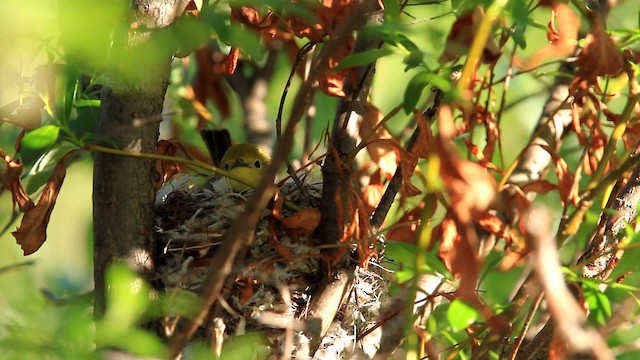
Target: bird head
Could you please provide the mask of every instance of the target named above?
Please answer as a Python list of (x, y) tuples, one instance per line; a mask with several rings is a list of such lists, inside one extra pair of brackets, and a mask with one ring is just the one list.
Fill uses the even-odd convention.
[[(237, 144), (232, 146), (226, 151), (221, 160), (221, 164), (225, 170), (239, 177), (244, 180), (253, 187), (257, 186), (263, 175), (265, 170), (270, 164), (271, 160), (268, 154), (258, 146), (250, 144)], [(238, 192), (247, 189), (249, 186), (238, 181), (227, 178), (227, 182), (232, 190)]]

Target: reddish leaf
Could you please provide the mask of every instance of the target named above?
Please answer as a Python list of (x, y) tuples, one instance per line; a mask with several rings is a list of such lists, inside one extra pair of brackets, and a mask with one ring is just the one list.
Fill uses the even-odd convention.
[(455, 222), (451, 216), (451, 214), (447, 214), (447, 215), (438, 226), (439, 228), (438, 233), (441, 237), (441, 242), (438, 251), (439, 256), (447, 268), (449, 270), (455, 275), (460, 275), (456, 273), (456, 266), (455, 266), (458, 244), (460, 243), (461, 239)]
[(573, 95), (577, 98), (582, 98), (586, 93), (586, 88), (589, 86), (597, 85), (597, 76), (614, 76), (619, 74), (622, 70), (625, 61), (623, 55), (606, 32), (602, 23), (597, 17), (592, 22), (593, 27), (591, 32), (586, 36), (584, 46), (578, 57), (577, 64), (579, 68), (575, 78), (570, 85)]
[[(485, 15), (482, 7), (477, 6), (459, 16), (453, 24), (446, 41), (445, 49), (440, 58), (440, 62), (447, 62), (456, 59), (462, 54), (466, 54), (474, 40), (481, 22)], [(494, 63), (502, 55), (498, 45), (491, 36), (485, 45), (482, 56), (481, 61), (486, 64)]]
[(309, 238), (318, 226), (320, 222), (321, 215), (319, 209), (315, 208), (310, 208), (298, 212), (291, 216), (281, 219), (283, 227), (289, 236), (296, 239), (302, 236)]
[(559, 182), (558, 187), (562, 203), (564, 204), (569, 203), (575, 205), (579, 202), (579, 195), (576, 187), (574, 186), (575, 176), (568, 168), (567, 163), (552, 149), (548, 145), (538, 144), (550, 154), (555, 164), (556, 173)]
[(266, 15), (261, 15), (258, 10), (252, 7), (246, 6), (240, 6), (238, 7), (232, 7), (231, 15), (231, 19), (242, 23), (253, 29), (258, 31), (270, 28), (273, 22), (277, 21), (270, 11)]
[[(182, 166), (178, 163), (172, 161), (162, 160), (156, 160), (155, 166), (156, 180), (154, 187), (156, 191), (162, 187), (166, 182), (179, 172), (183, 170)], [(191, 159), (191, 157), (182, 144), (174, 140), (160, 140), (156, 146), (156, 154), (175, 157), (179, 151), (182, 151), (186, 158)]]
[(498, 239), (503, 239), (509, 243), (514, 242), (517, 238), (516, 234), (510, 225), (506, 223), (501, 219), (499, 217), (488, 212), (476, 217), (476, 221), (479, 226), (491, 234), (492, 234)]
[[(367, 142), (366, 148), (373, 162), (377, 164), (384, 176), (388, 179), (392, 177), (397, 167), (398, 161), (400, 144), (389, 132), (384, 126), (378, 128), (375, 133), (370, 134), (373, 129), (385, 116), (372, 104), (368, 103), (359, 129), (361, 137)], [(384, 139), (386, 141), (379, 141)]]
[(366, 187), (363, 196), (365, 202), (369, 210), (372, 211), (376, 208), (382, 197), (384, 192), (384, 186), (381, 179), (381, 171), (380, 169), (369, 177), (369, 183)]
[(239, 49), (235, 47), (231, 48), (229, 53), (226, 58), (224, 63), (225, 65), (225, 69), (227, 74), (230, 75), (234, 74), (237, 66), (239, 55)]
[(5, 186), (10, 190), (14, 208), (17, 203), (19, 211), (24, 213), (34, 207), (33, 201), (29, 197), (20, 182), (20, 176), (24, 170), (22, 164), (18, 161), (14, 160), (8, 155), (3, 152), (0, 147), (0, 153), (7, 167), (3, 175), (3, 179), (2, 180)]
[(347, 68), (336, 71), (333, 70), (340, 62), (343, 58), (351, 53), (354, 40), (353, 36), (350, 36), (348, 40), (343, 46), (332, 53), (328, 58), (327, 65), (322, 74), (319, 75), (318, 82), (320, 89), (328, 95), (340, 97), (346, 96), (344, 89), (344, 82), (346, 78), (350, 78), (352, 84), (355, 83), (355, 68)]
[(459, 291), (468, 299), (475, 297), (474, 292), (478, 275), (478, 271), (479, 263), (474, 251), (471, 248), (468, 236), (469, 232), (455, 219), (455, 215), (450, 211), (445, 217), (440, 225), (441, 241), (438, 253), (443, 262), (453, 275), (461, 280)]
[(78, 150), (72, 150), (66, 154), (58, 161), (50, 178), (44, 188), (41, 196), (36, 205), (25, 212), (20, 225), (17, 230), (12, 233), (21, 247), (25, 255), (31, 254), (39, 249), (46, 239), (46, 229), (58, 195), (66, 174), (66, 162), (70, 156)]
[(497, 166), (486, 159), (484, 153), (480, 151), (477, 145), (471, 143), (467, 138), (461, 138), (462, 142), (466, 145), (470, 153), (474, 155), (478, 159), (478, 163), (487, 169), (495, 171), (500, 172), (500, 170)]
[(545, 180), (537, 180), (529, 183), (523, 186), (522, 189), (523, 192), (534, 192), (540, 194), (545, 194), (552, 190), (558, 189), (558, 185), (551, 184), (551, 183)]
[(256, 281), (248, 277), (244, 276), (244, 277), (240, 278), (238, 282), (241, 286), (239, 293), (238, 300), (240, 304), (245, 304), (253, 297), (254, 293), (254, 289), (252, 284)]
[(206, 108), (207, 99), (213, 101), (220, 114), (223, 119), (227, 118), (230, 114), (230, 104), (225, 90), (224, 77), (227, 73), (227, 67), (225, 63), (225, 55), (209, 47), (205, 47), (195, 51), (195, 57), (198, 65), (197, 72), (190, 89), (188, 88), (185, 97), (193, 102), (193, 106), (198, 112), (199, 121), (198, 128), (204, 128), (204, 121), (209, 121), (213, 118), (210, 113)]
[(470, 224), (474, 214), (483, 213), (489, 206), (495, 195), (494, 179), (490, 176), (485, 168), (476, 163), (461, 158), (452, 144), (452, 140), (456, 133), (450, 106), (442, 106), (439, 115), (439, 132), (435, 144), (441, 163), (440, 174), (444, 183), (445, 188), (451, 199), (452, 209), (463, 224)]
[(411, 183), (411, 179), (415, 170), (419, 158), (427, 158), (435, 152), (434, 147), (434, 141), (429, 124), (423, 114), (417, 111), (413, 111), (416, 118), (420, 134), (413, 147), (410, 153), (403, 148), (400, 148), (400, 155), (401, 171), (403, 179), (403, 183), (400, 191), (403, 196), (408, 197), (417, 195), (422, 192)]
[(418, 111), (413, 111), (414, 115), (416, 119), (420, 134), (411, 152), (418, 157), (427, 159), (431, 155), (435, 152), (433, 143), (434, 141), (430, 126), (427, 120), (423, 114)]
[(600, 22), (596, 21), (597, 26), (594, 27), (591, 33), (586, 36), (584, 46), (578, 57), (577, 63), (579, 67), (578, 76), (584, 78), (592, 85), (596, 84), (596, 77), (609, 75), (614, 76), (620, 74), (623, 68), (624, 63), (624, 59), (622, 54), (607, 33)]
[(414, 244), (417, 242), (417, 237), (416, 232), (419, 228), (421, 211), (425, 204), (422, 201), (419, 205), (406, 212), (387, 233), (387, 238), (391, 240), (405, 243)]
[(281, 220), (283, 219), (282, 212), (282, 207), (284, 203), (284, 197), (281, 196), (279, 192), (276, 192), (274, 200), (274, 205), (272, 211), (272, 215), (269, 219), (270, 235), (270, 242), (275, 251), (280, 255), (287, 261), (291, 258), (290, 253), (290, 249), (279, 242), (278, 237), (275, 226), (276, 222), (276, 219)]
[(401, 167), (401, 172), (403, 180), (402, 186), (400, 190), (401, 194), (407, 197), (413, 196), (421, 194), (421, 191), (411, 183), (411, 179), (417, 165), (418, 160), (417, 156), (409, 152), (404, 149), (401, 149), (401, 155), (400, 159)]
[(534, 68), (544, 61), (550, 58), (566, 56), (573, 52), (577, 44), (578, 32), (580, 25), (580, 20), (568, 4), (562, 3), (553, 3), (552, 8), (551, 19), (548, 26), (549, 28), (548, 36), (550, 44), (541, 49), (525, 62), (523, 68), (528, 69)]

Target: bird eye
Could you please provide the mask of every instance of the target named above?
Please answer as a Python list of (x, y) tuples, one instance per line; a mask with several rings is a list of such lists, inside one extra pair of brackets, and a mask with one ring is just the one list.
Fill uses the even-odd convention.
[(259, 168), (257, 169), (261, 168), (261, 162), (258, 160), (256, 160), (254, 164), (256, 168)]

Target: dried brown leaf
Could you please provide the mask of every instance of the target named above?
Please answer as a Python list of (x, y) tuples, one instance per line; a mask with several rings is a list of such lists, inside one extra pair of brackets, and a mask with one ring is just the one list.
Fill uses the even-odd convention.
[(283, 227), (289, 236), (293, 238), (298, 238), (301, 236), (308, 237), (313, 233), (320, 223), (321, 215), (319, 209), (315, 208), (310, 208), (298, 212), (291, 216), (281, 219)]
[(400, 164), (401, 162), (401, 172), (403, 180), (402, 185), (400, 192), (404, 197), (408, 197), (417, 195), (421, 194), (421, 191), (411, 183), (411, 179), (415, 170), (418, 161), (418, 157), (410, 152), (406, 151), (405, 149), (401, 149)]
[[(367, 142), (366, 148), (373, 162), (377, 164), (384, 176), (388, 179), (392, 177), (397, 167), (398, 161), (400, 144), (383, 125), (375, 133), (370, 134), (374, 127), (382, 121), (384, 116), (376, 107), (369, 103), (366, 107), (364, 115), (359, 129), (361, 137)], [(364, 137), (371, 135), (368, 139)]]
[[(465, 54), (471, 46), (477, 33), (481, 22), (485, 15), (483, 8), (478, 6), (459, 16), (453, 24), (446, 40), (445, 50), (440, 58), (440, 62), (447, 62), (458, 58), (461, 54)], [(483, 50), (481, 61), (486, 64), (494, 63), (501, 56), (501, 51), (494, 38), (490, 37), (487, 41)]]
[(7, 167), (3, 176), (2, 180), (4, 184), (9, 190), (11, 193), (14, 208), (17, 203), (20, 212), (25, 212), (34, 207), (33, 201), (30, 198), (20, 183), (20, 176), (24, 170), (23, 166), (19, 161), (15, 160), (9, 155), (4, 153), (0, 147), (0, 153)]
[(20, 225), (17, 230), (12, 233), (18, 243), (21, 247), (25, 255), (31, 254), (38, 250), (46, 240), (46, 229), (58, 195), (66, 174), (66, 163), (70, 156), (78, 150), (72, 150), (66, 154), (58, 161), (50, 178), (44, 188), (37, 205), (27, 210), (24, 215)]
[(439, 133), (436, 137), (435, 145), (441, 162), (440, 175), (443, 180), (445, 188), (451, 199), (452, 209), (463, 224), (470, 224), (474, 214), (480, 214), (487, 210), (495, 195), (494, 179), (488, 174), (487, 169), (476, 163), (461, 158), (451, 143), (456, 133), (450, 106), (442, 106), (439, 115)]
[(549, 30), (547, 35), (550, 42), (548, 45), (538, 51), (523, 64), (523, 69), (531, 69), (537, 66), (547, 59), (566, 56), (572, 53), (577, 45), (578, 33), (580, 26), (580, 20), (568, 4), (562, 3), (553, 3), (552, 8), (551, 19), (548, 25)]
[(382, 197), (384, 193), (384, 186), (382, 182), (381, 175), (381, 171), (380, 169), (369, 177), (369, 183), (366, 187), (363, 196), (365, 203), (370, 211), (375, 210)]
[(600, 21), (596, 21), (595, 26), (590, 33), (586, 36), (584, 46), (578, 57), (577, 63), (579, 70), (576, 77), (586, 80), (589, 85), (597, 85), (597, 76), (616, 76), (622, 71), (624, 63), (624, 57), (604, 28)]
[(421, 202), (419, 205), (406, 212), (387, 233), (387, 238), (391, 240), (411, 244), (417, 244), (417, 237), (416, 233), (419, 227), (419, 224), (421, 212), (424, 206), (424, 202)]
[(345, 68), (338, 71), (333, 70), (340, 62), (345, 57), (351, 53), (354, 41), (354, 37), (350, 36), (343, 46), (339, 48), (333, 53), (329, 55), (326, 68), (323, 71), (318, 77), (318, 84), (321, 90), (328, 95), (340, 97), (346, 96), (344, 89), (344, 83), (347, 78), (350, 78), (352, 84), (355, 83), (355, 68)]
[(558, 185), (552, 184), (546, 180), (535, 180), (521, 187), (523, 192), (532, 192), (540, 194), (545, 194), (552, 190), (558, 189)]
[(232, 47), (224, 62), (226, 73), (229, 75), (233, 75), (235, 72), (238, 63), (239, 55), (240, 52), (238, 48), (234, 47)]
[(555, 165), (556, 174), (558, 179), (558, 188), (561, 200), (563, 204), (569, 203), (575, 205), (579, 202), (579, 195), (577, 189), (574, 185), (575, 180), (575, 176), (572, 171), (569, 170), (566, 162), (552, 149), (548, 145), (538, 144), (550, 154)]
[(224, 77), (227, 73), (227, 66), (225, 63), (226, 58), (225, 55), (209, 47), (205, 47), (195, 51), (195, 56), (198, 66), (197, 73), (192, 83), (192, 97), (187, 96), (187, 99), (194, 102), (194, 106), (198, 111), (199, 121), (198, 128), (204, 128), (204, 122), (213, 118), (206, 108), (206, 104), (207, 100), (211, 100), (216, 106), (222, 119), (226, 119), (230, 114), (230, 103), (227, 94), (225, 90)]

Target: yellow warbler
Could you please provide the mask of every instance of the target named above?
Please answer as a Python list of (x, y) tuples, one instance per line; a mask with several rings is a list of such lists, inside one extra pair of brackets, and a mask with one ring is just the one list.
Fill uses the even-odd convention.
[[(253, 187), (257, 186), (263, 175), (265, 170), (270, 164), (271, 160), (269, 155), (266, 152), (256, 145), (241, 143), (229, 147), (224, 154), (220, 162), (220, 166), (225, 170), (237, 176)], [(248, 185), (229, 178), (225, 178), (230, 188), (236, 192), (240, 192), (250, 187)]]

